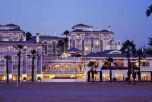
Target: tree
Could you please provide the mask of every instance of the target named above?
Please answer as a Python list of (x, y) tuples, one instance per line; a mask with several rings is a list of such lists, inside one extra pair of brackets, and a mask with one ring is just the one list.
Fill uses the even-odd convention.
[(148, 47), (150, 48), (147, 48), (145, 49), (145, 53), (152, 55), (152, 48)]
[[(128, 40), (124, 42), (122, 48), (121, 47), (122, 54), (123, 52), (126, 56), (128, 60), (128, 83), (130, 83), (130, 78), (132, 73), (131, 70), (132, 69), (131, 66), (130, 58), (131, 56), (135, 56), (136, 50), (135, 45), (133, 41)], [(133, 70), (134, 70), (134, 69), (133, 68)]]
[(141, 81), (141, 74), (140, 70), (141, 64), (141, 59), (145, 58), (144, 57), (143, 49), (139, 49), (138, 51), (137, 49), (138, 62), (138, 71), (137, 76), (138, 74), (138, 80)]
[(68, 38), (63, 38), (64, 42), (65, 46), (64, 44), (65, 48), (65, 51), (67, 51), (68, 47)]
[(19, 50), (17, 56), (18, 54), (18, 83), (20, 83), (20, 65), (21, 61), (20, 63), (21, 57), (21, 52), (22, 54), (21, 50), (22, 50), (24, 46), (19, 44), (18, 46), (17, 44), (17, 49)]
[(9, 61), (11, 57), (8, 55), (4, 56), (4, 57), (6, 60), (6, 69), (7, 79), (7, 83), (9, 83), (9, 71), (8, 67)]
[(32, 38), (32, 34), (29, 32), (27, 32), (26, 35), (26, 40), (30, 40)]
[(67, 30), (65, 30), (63, 34), (61, 34), (66, 36), (66, 38), (63, 38), (65, 45), (65, 52), (67, 50), (68, 46), (68, 37), (70, 34), (71, 33)]
[(59, 48), (61, 48), (61, 53), (63, 53), (65, 49), (65, 44), (63, 40), (59, 40), (57, 46)]
[(146, 14), (148, 18), (152, 13), (152, 5), (150, 5), (146, 11)]
[(112, 67), (111, 69), (112, 66), (111, 65), (114, 61), (114, 59), (110, 57), (106, 60), (109, 62), (110, 68), (110, 82), (112, 82)]
[(88, 67), (91, 67), (91, 70), (87, 73), (89, 73), (88, 78), (89, 76), (88, 81), (90, 81), (90, 71), (91, 73), (92, 79), (92, 83), (94, 83), (94, 74), (96, 74), (98, 72), (94, 69), (98, 67), (98, 64), (96, 62), (92, 61), (91, 60), (88, 64)]
[(32, 74), (31, 72), (32, 76), (32, 84), (34, 81), (34, 68), (35, 70), (34, 65), (35, 60), (38, 56), (38, 54), (36, 50), (34, 49), (35, 50), (31, 50), (31, 56), (28, 56), (32, 58)]
[(66, 39), (69, 34), (70, 34), (68, 30), (65, 30), (63, 34), (61, 34), (66, 36)]
[(152, 48), (152, 38), (149, 38), (148, 46), (149, 44)]

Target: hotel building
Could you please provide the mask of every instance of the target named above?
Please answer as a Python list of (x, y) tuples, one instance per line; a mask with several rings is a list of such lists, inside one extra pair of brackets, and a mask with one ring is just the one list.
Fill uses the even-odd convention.
[(78, 24), (73, 26), (68, 37), (69, 39), (69, 49), (72, 48), (76, 48), (80, 50), (82, 50), (84, 55), (89, 54), (91, 52), (98, 52), (108, 50), (120, 50), (121, 48), (121, 42), (119, 40), (115, 40), (113, 37), (113, 33), (114, 34), (111, 30), (111, 29), (110, 25), (107, 30), (105, 29), (98, 31), (100, 30), (94, 30), (94, 27), (92, 26), (87, 25), (83, 24)]
[(12, 24), (9, 24), (5, 25), (0, 25), (0, 80), (6, 80), (6, 61), (5, 57), (6, 55), (10, 56), (10, 59), (8, 63), (9, 73), (9, 79), (10, 81), (14, 81), (17, 80), (18, 72), (18, 55), (17, 55), (19, 51), (17, 47), (17, 45), (23, 45), (24, 47), (21, 51), (21, 56), (20, 71), (21, 75), (20, 79), (23, 80), (31, 80), (31, 74), (32, 64), (32, 60), (29, 56), (31, 55), (31, 50), (35, 49), (38, 53), (39, 55), (40, 56), (35, 59), (34, 67), (35, 67), (34, 73), (35, 75), (35, 80), (39, 77), (37, 76), (41, 76), (42, 72), (42, 68), (43, 58), (42, 59), (43, 51), (43, 44), (39, 42), (39, 37), (37, 36), (36, 40), (30, 41), (32, 40), (26, 41), (26, 36), (24, 31), (20, 29), (21, 28), (17, 25)]
[[(82, 82), (91, 81), (91, 71), (90, 73), (91, 68), (87, 66), (90, 61), (94, 61), (98, 63), (98, 67), (94, 69), (98, 72), (95, 75), (95, 81), (110, 81), (110, 69), (112, 73), (112, 79), (115, 79), (115, 81), (123, 81), (127, 78), (128, 66), (127, 60), (126, 56), (119, 51), (121, 48), (121, 41), (113, 39), (113, 33), (110, 26), (106, 29), (99, 31), (100, 30), (95, 30), (93, 26), (82, 24), (78, 24), (73, 26), (69, 33), (68, 38), (68, 50), (61, 54), (61, 48), (57, 47), (58, 41), (64, 41), (64, 38), (60, 37), (53, 36), (49, 36), (37, 34), (31, 39), (27, 41), (25, 32), (21, 30), (19, 26), (12, 24), (6, 25), (0, 25), (0, 80), (5, 82), (6, 78), (6, 60), (4, 57), (8, 54), (11, 58), (8, 65), (9, 69), (9, 81), (13, 81), (17, 80), (18, 74), (18, 57), (17, 55), (19, 50), (15, 47), (19, 44), (25, 46), (22, 50), (21, 59), (21, 72), (20, 70), (21, 76), (21, 80), (27, 81), (31, 80), (32, 60), (29, 56), (31, 55), (30, 51), (35, 49), (39, 53), (35, 60), (34, 66), (34, 70), (35, 82), (39, 79), (43, 82)], [(145, 54), (143, 59), (141, 61), (141, 65), (140, 69), (141, 75), (141, 80), (146, 81), (152, 81), (152, 56)], [(135, 68), (134, 71), (138, 73), (139, 68), (138, 57), (131, 57), (131, 65)], [(111, 57), (114, 59), (114, 63), (112, 64), (111, 70), (107, 63), (107, 58)], [(74, 57), (72, 56), (77, 54), (83, 55), (80, 57)], [(135, 79), (138, 80), (138, 77)]]

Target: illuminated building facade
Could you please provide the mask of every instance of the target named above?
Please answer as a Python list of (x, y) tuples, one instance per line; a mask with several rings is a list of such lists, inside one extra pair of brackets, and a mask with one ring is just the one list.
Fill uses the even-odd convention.
[(106, 31), (106, 29), (102, 30), (94, 30), (94, 27), (92, 26), (87, 25), (83, 24), (77, 24), (72, 27), (72, 31), (70, 31), (70, 33), (68, 37), (69, 39), (69, 49), (74, 47), (75, 48), (80, 49), (78, 50), (82, 50), (84, 55), (89, 54), (91, 52), (98, 52), (106, 50), (120, 50), (121, 48), (121, 42), (119, 40), (115, 40), (113, 37), (113, 33), (114, 34), (111, 30), (111, 29), (110, 25)]
[[(121, 42), (116, 40), (112, 37), (114, 33), (112, 32), (110, 27), (108, 27), (108, 30), (97, 31), (91, 26), (80, 24), (73, 26), (72, 30), (68, 36), (68, 40), (69, 40), (68, 44), (69, 50), (61, 54), (61, 49), (57, 47), (58, 41), (65, 41), (61, 37), (41, 35), (37, 34), (31, 39), (27, 41), (25, 33), (21, 30), (19, 26), (12, 24), (6, 25), (0, 25), (0, 81), (6, 81), (6, 61), (5, 56), (9, 54), (10, 58), (8, 65), (9, 71), (9, 81), (16, 81), (18, 76), (18, 52), (19, 50), (15, 47), (18, 45), (23, 45), (24, 47), (22, 50), (20, 67), (21, 67), (20, 74), (21, 72), (21, 78), (20, 76), (21, 81), (30, 81), (31, 79), (32, 63), (32, 59), (28, 56), (31, 55), (31, 50), (36, 50), (38, 54), (35, 60), (34, 67), (34, 73), (35, 81), (40, 80), (43, 82), (82, 82), (91, 81), (92, 79), (91, 72), (91, 68), (87, 66), (89, 62), (92, 61), (96, 62), (98, 65), (94, 70), (96, 71), (95, 78), (94, 76), (95, 81), (109, 81), (111, 76), (113, 81), (125, 81), (127, 77), (128, 69), (128, 62), (126, 56), (119, 51), (121, 47)], [(140, 69), (141, 75), (141, 81), (152, 81), (152, 56), (145, 54), (143, 59), (141, 59), (141, 65)], [(139, 66), (138, 57), (131, 57), (131, 65), (134, 69), (137, 75), (136, 80), (138, 80), (138, 76), (137, 72), (139, 71)], [(108, 56), (114, 59), (114, 61), (110, 68), (107, 60)], [(72, 55), (76, 53), (83, 56), (75, 57)], [(110, 73), (111, 70), (111, 75)]]

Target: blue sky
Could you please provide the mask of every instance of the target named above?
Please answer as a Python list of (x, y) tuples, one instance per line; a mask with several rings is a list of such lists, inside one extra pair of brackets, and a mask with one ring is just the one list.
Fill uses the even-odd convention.
[(23, 30), (25, 31), (29, 31), (34, 34), (37, 33), (53, 35), (58, 34), (58, 35), (62, 33), (67, 29), (69, 29), (74, 25), (80, 23), (82, 23), (95, 26), (98, 30), (106, 29), (109, 25), (112, 26), (112, 30), (115, 32), (114, 37), (115, 39), (119, 39), (123, 42), (127, 39), (134, 40), (134, 41), (138, 47), (142, 46), (147, 45), (148, 39), (150, 37), (152, 37), (152, 16), (148, 18), (146, 17), (145, 12), (147, 8), (151, 3), (152, 5), (152, 0), (0, 0), (0, 13), (1, 11), (0, 20), (0, 24), (5, 24), (12, 23), (20, 25)]

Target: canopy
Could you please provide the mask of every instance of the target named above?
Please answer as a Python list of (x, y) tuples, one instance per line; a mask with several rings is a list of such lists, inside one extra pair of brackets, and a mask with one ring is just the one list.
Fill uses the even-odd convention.
[(68, 53), (73, 54), (77, 54), (82, 52), (82, 51), (76, 48), (70, 48), (68, 51), (67, 49)]

